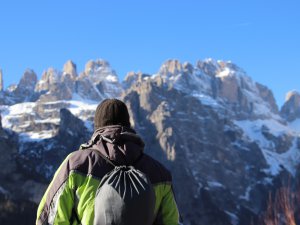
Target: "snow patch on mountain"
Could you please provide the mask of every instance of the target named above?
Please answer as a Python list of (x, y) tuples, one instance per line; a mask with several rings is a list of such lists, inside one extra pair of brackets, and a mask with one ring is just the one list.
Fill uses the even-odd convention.
[(192, 95), (190, 96), (192, 96), (198, 99), (202, 104), (207, 105), (213, 107), (222, 107), (217, 100), (213, 98), (208, 95), (202, 94), (196, 93), (198, 92), (194, 92), (190, 94)]
[(94, 113), (99, 103), (97, 102), (86, 102), (76, 101), (72, 100), (67, 102), (71, 105), (68, 108), (71, 112), (74, 115), (84, 121), (85, 121), (89, 118), (86, 116), (90, 115), (86, 112), (90, 112)]
[[(248, 120), (240, 121), (234, 121), (235, 125), (242, 129), (244, 133), (244, 138), (254, 142), (259, 146), (269, 167), (265, 172), (266, 172), (272, 175), (276, 175), (284, 168), (290, 172), (291, 174), (295, 175), (296, 171), (296, 166), (300, 159), (300, 152), (297, 146), (297, 141), (296, 137), (300, 134), (298, 132), (283, 124), (278, 121), (273, 119), (267, 120), (258, 120), (252, 121)], [(275, 151), (276, 149), (274, 142), (266, 138), (262, 130), (267, 128), (271, 134), (277, 137), (284, 135), (292, 136), (293, 138), (292, 146), (287, 151), (283, 153), (279, 153)]]
[(32, 132), (20, 133), (19, 138), (19, 142), (23, 143), (30, 142), (36, 142), (43, 141), (45, 139), (51, 138), (57, 134), (55, 131), (51, 130), (41, 130), (43, 131), (36, 132)]
[(113, 75), (107, 75), (105, 79), (106, 80), (109, 82), (118, 82), (117, 76)]
[(286, 134), (295, 136), (297, 135), (297, 131), (285, 125), (278, 121), (273, 119), (268, 119), (264, 120), (258, 119), (260, 120), (253, 120), (255, 121), (249, 120), (243, 120), (241, 121), (235, 120), (234, 123), (243, 130), (248, 137), (252, 140), (257, 140), (261, 146), (267, 147), (270, 144), (267, 142), (265, 142), (266, 140), (261, 132), (262, 127), (264, 127), (268, 128), (273, 135), (278, 137), (279, 136), (283, 134)]
[(5, 128), (13, 130), (17, 132), (19, 131), (16, 126), (17, 121), (23, 117), (24, 117), (24, 114), (31, 114), (33, 113), (33, 109), (36, 105), (36, 103), (28, 102), (24, 102), (26, 103), (22, 103), (16, 104), (11, 106), (3, 105), (0, 106), (0, 110), (2, 117), (2, 126)]
[(216, 73), (216, 77), (220, 77), (220, 78), (229, 76), (233, 76), (233, 71), (228, 68), (225, 68), (225, 69), (217, 74)]
[(216, 181), (209, 181), (207, 182), (209, 187), (212, 188), (225, 188), (224, 185)]
[(264, 156), (270, 167), (269, 169), (265, 170), (265, 172), (269, 173), (272, 175), (276, 175), (284, 168), (288, 171), (294, 176), (296, 175), (296, 169), (300, 159), (300, 153), (298, 147), (297, 149), (296, 139), (295, 139), (292, 146), (287, 152), (280, 154), (272, 151), (268, 149), (262, 149)]
[(1, 106), (7, 108), (7, 111), (8, 109), (10, 115), (21, 115), (25, 113), (31, 113), (33, 108), (36, 106), (36, 103), (32, 102), (23, 102), (25, 103), (21, 103), (10, 106)]
[[(54, 137), (57, 133), (59, 126), (60, 122), (59, 113), (58, 113), (61, 108), (66, 108), (71, 111), (72, 114), (81, 119), (89, 130), (92, 131), (93, 129), (93, 118), (98, 102), (90, 100), (82, 100), (79, 96), (75, 96), (73, 100), (65, 100), (50, 102), (41, 103), (31, 102), (26, 102), (17, 104), (10, 106), (6, 106), (4, 105), (0, 106), (0, 110), (2, 119), (2, 126), (7, 129), (12, 130), (19, 133), (19, 143), (33, 142), (37, 142)], [(42, 111), (38, 108), (42, 107)]]

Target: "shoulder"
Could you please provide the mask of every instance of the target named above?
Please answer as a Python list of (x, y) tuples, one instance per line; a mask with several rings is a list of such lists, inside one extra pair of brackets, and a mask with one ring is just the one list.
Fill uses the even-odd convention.
[(91, 175), (100, 178), (110, 170), (111, 170), (111, 166), (107, 164), (105, 160), (102, 158), (100, 156), (96, 151), (97, 150), (86, 149), (84, 150), (78, 150), (73, 152), (69, 155), (67, 160), (68, 166), (69, 171), (73, 171), (78, 172), (85, 175)]
[(150, 179), (153, 184), (158, 183), (172, 182), (172, 176), (170, 171), (161, 163), (159, 161), (144, 153), (143, 157), (141, 159), (137, 164), (137, 168), (148, 175)]

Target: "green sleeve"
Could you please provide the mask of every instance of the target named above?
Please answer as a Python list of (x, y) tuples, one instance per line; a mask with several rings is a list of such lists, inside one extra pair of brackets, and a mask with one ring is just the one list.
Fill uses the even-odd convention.
[(72, 214), (73, 205), (74, 201), (74, 195), (73, 191), (70, 187), (70, 180), (68, 168), (68, 156), (58, 169), (55, 174), (53, 179), (47, 189), (39, 205), (37, 213), (36, 225), (50, 224), (57, 225), (55, 224), (65, 225), (69, 225)]
[(175, 199), (173, 191), (171, 185), (166, 185), (165, 190), (165, 194), (162, 199), (161, 204), (158, 211), (156, 219), (154, 224), (157, 225), (179, 225), (179, 213), (177, 205)]

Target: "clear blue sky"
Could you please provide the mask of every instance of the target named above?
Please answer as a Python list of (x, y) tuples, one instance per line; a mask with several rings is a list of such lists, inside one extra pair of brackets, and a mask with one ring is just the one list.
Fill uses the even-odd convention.
[(150, 0), (125, 0), (87, 0), (83, 1), (57, 0), (28, 0), (24, 1), (8, 0), (1, 0), (0, 5), (0, 66), (3, 70), (5, 86), (18, 82), (26, 68), (33, 68), (40, 78), (42, 71), (52, 66), (60, 70), (68, 59), (72, 59), (77, 65), (78, 69), (82, 71), (86, 62), (91, 59), (102, 58), (108, 60), (122, 80), (128, 71), (142, 71), (146, 73), (155, 73), (164, 61), (171, 58), (176, 58), (183, 62), (188, 61), (194, 64), (197, 60), (210, 57), (215, 59), (230, 60), (246, 70), (253, 79), (268, 86), (272, 90), (279, 105), (283, 103), (286, 92), (292, 89), (299, 90), (300, 80), (299, 66), (300, 62), (300, 1), (258, 0), (245, 1), (241, 0), (230, 1), (198, 0)]

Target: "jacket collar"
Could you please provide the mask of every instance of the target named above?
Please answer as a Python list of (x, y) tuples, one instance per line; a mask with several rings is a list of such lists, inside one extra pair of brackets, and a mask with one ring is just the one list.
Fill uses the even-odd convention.
[(120, 125), (114, 125), (102, 127), (96, 130), (93, 135), (89, 143), (92, 148), (96, 148), (103, 154), (118, 164), (129, 164), (135, 161), (143, 152), (145, 144), (141, 138), (136, 133), (132, 128), (125, 127)]

